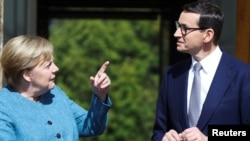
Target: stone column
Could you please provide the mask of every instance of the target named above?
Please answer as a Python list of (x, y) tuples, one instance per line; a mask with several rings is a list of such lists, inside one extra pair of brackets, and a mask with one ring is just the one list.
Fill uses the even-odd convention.
[[(4, 13), (3, 15), (4, 9), (3, 11), (4, 7), (4, 0), (0, 0), (0, 50), (2, 50), (3, 46), (3, 24), (4, 20), (3, 22), (3, 17)], [(2, 69), (0, 66), (0, 89), (3, 85), (3, 78), (2, 73)]]

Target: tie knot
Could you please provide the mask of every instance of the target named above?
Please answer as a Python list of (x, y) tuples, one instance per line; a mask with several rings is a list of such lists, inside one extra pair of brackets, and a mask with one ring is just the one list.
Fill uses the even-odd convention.
[(200, 63), (196, 63), (193, 68), (195, 72), (196, 71), (200, 71), (202, 68), (201, 64)]

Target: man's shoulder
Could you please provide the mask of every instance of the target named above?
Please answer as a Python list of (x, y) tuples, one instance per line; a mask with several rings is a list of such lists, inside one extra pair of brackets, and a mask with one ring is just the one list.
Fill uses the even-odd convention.
[(221, 60), (221, 64), (223, 64), (227, 65), (231, 67), (235, 67), (240, 69), (244, 68), (246, 69), (250, 69), (250, 64), (241, 60), (238, 58), (237, 57), (225, 52), (223, 52)]

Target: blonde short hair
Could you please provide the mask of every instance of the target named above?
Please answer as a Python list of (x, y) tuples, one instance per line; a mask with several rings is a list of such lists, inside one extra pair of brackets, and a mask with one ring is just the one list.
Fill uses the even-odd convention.
[(7, 85), (16, 88), (20, 85), (23, 79), (23, 74), (24, 70), (28, 70), (33, 69), (36, 65), (42, 61), (47, 61), (52, 59), (53, 57), (53, 45), (46, 39), (42, 37), (37, 36), (21, 35), (11, 39), (6, 43), (1, 52), (1, 57), (0, 59), (4, 77)]

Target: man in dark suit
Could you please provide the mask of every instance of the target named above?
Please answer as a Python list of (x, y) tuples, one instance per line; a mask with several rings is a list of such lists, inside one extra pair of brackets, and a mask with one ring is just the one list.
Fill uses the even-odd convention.
[[(239, 125), (250, 124), (250, 69), (249, 65), (224, 52), (218, 44), (222, 29), (223, 26), (224, 16), (219, 7), (207, 1), (197, 1), (184, 5), (183, 9), (176, 24), (176, 31), (173, 36), (177, 39), (177, 49), (179, 52), (191, 54), (190, 58), (176, 64), (167, 68), (162, 83), (158, 98), (155, 123), (153, 129), (152, 141), (204, 141), (208, 140), (208, 125), (231, 125), (235, 124)], [(199, 113), (194, 115), (199, 117), (198, 118), (194, 125), (190, 123), (192, 118), (191, 113), (192, 106), (189, 104), (193, 104), (191, 96), (192, 94), (192, 86), (194, 74), (193, 67), (196, 63), (201, 64), (201, 69), (199, 72), (200, 79), (199, 100), (199, 105), (195, 107), (200, 107)]]

